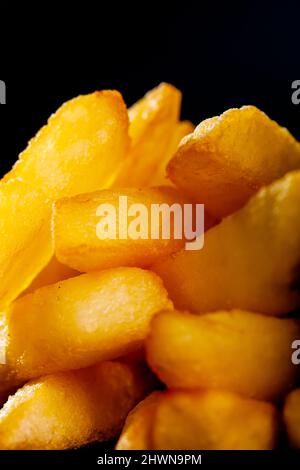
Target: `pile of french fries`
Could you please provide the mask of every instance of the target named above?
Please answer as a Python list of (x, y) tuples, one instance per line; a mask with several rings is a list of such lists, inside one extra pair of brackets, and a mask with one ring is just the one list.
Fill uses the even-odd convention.
[[(181, 93), (171, 85), (161, 84), (127, 110), (121, 95), (115, 91), (104, 91), (78, 97), (64, 104), (30, 142), (12, 169), (0, 182), (0, 233), (2, 244), (0, 255), (0, 449), (72, 449), (97, 441), (117, 441), (116, 450), (149, 449), (273, 449), (280, 445), (280, 437), (292, 447), (300, 448), (300, 367), (291, 361), (293, 341), (300, 339), (300, 323), (296, 313), (300, 306), (300, 143), (256, 107), (246, 106), (203, 121), (195, 128), (189, 121), (180, 121)], [(205, 242), (202, 250), (184, 250), (184, 239), (102, 239), (96, 236), (97, 208), (101, 202), (117, 207), (123, 194), (134, 204), (205, 204)]]

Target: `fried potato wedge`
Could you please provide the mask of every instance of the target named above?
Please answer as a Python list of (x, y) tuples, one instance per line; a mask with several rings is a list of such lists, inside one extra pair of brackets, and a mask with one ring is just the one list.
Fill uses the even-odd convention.
[[(161, 206), (166, 203), (169, 207), (177, 204), (180, 210), (187, 201), (174, 188), (168, 187), (157, 188), (112, 190), (106, 190), (59, 200), (56, 204), (54, 219), (54, 228), (55, 250), (57, 258), (62, 262), (81, 272), (97, 271), (101, 269), (122, 266), (147, 267), (165, 255), (173, 253), (183, 247), (185, 242), (184, 238), (174, 239), (174, 217), (171, 218), (170, 235), (167, 239), (162, 237), (162, 228), (161, 215), (151, 217), (154, 204)], [(130, 235), (131, 225), (135, 224), (136, 215), (140, 213), (141, 225), (137, 230), (143, 238), (134, 239)], [(157, 229), (157, 239), (151, 238), (151, 232)], [(138, 209), (135, 213), (127, 216), (134, 206)], [(183, 223), (181, 223), (182, 233), (184, 233)], [(139, 211), (142, 204), (143, 213)]]
[(243, 206), (252, 195), (261, 187), (281, 177), (289, 171), (300, 168), (300, 143), (295, 140), (287, 130), (268, 118), (264, 113), (253, 106), (245, 106), (239, 109), (230, 109), (220, 116), (208, 119), (198, 125), (194, 132), (183, 140), (177, 152), (168, 165), (168, 175), (171, 180), (197, 202), (206, 204), (207, 211), (218, 219), (222, 218), (234, 212)]
[(150, 335), (147, 339), (147, 353), (148, 363), (162, 381), (172, 388), (182, 388), (195, 389), (199, 388), (227, 390), (251, 398), (266, 400), (276, 400), (287, 393), (300, 375), (300, 370), (291, 362), (291, 343), (300, 335), (300, 322), (293, 319), (281, 319), (243, 311), (234, 310), (229, 312), (217, 312), (200, 316), (173, 311), (157, 314), (151, 323)]
[(118, 168), (123, 162), (129, 147), (127, 110), (120, 94), (115, 91), (101, 91), (75, 98), (62, 105), (55, 114), (51, 116), (48, 122), (30, 142), (28, 146), (21, 154), (18, 161), (10, 172), (5, 176), (5, 180), (20, 177), (29, 182), (36, 188), (40, 188), (47, 196), (54, 200), (63, 197), (100, 189), (109, 185), (115, 177)]
[[(6, 350), (6, 369), (8, 378), (21, 381), (58, 371), (81, 368), (105, 360), (113, 359), (138, 349), (148, 332), (150, 319), (155, 313), (172, 305), (160, 279), (153, 273), (136, 268), (119, 268), (95, 273), (85, 274), (37, 290), (15, 301), (6, 312), (8, 342)], [(1, 382), (5, 386), (5, 377)]]
[(6, 183), (0, 183), (0, 237), (1, 241), (0, 262), (0, 309), (4, 308), (26, 288), (49, 261), (53, 253), (53, 244), (51, 238), (51, 202), (47, 200), (45, 196), (36, 189), (19, 180), (12, 180)]
[(169, 148), (164, 157), (161, 161), (157, 169), (150, 182), (150, 186), (155, 186), (170, 185), (171, 181), (167, 178), (166, 173), (166, 168), (168, 163), (173, 156), (176, 152), (179, 145), (181, 141), (186, 135), (191, 134), (194, 130), (195, 126), (189, 121), (179, 121), (176, 126), (174, 130), (172, 138), (170, 143)]
[(0, 448), (6, 450), (55, 450), (75, 448), (94, 441), (107, 441), (117, 437), (128, 413), (152, 388), (152, 378), (143, 368), (117, 362), (105, 362), (86, 369), (50, 375), (30, 382), (11, 396), (0, 412)]
[(59, 262), (55, 256), (53, 256), (45, 267), (33, 280), (29, 286), (22, 294), (23, 295), (30, 293), (39, 288), (45, 286), (76, 276), (80, 274), (79, 272)]
[(140, 100), (131, 107), (128, 112), (130, 121), (129, 132), (131, 140), (131, 147), (126, 160), (123, 165), (115, 182), (113, 187), (141, 187), (149, 185), (152, 178), (162, 161), (168, 153), (169, 149), (179, 118), (181, 102), (181, 93), (173, 86), (166, 83), (162, 83), (157, 87), (150, 91)]
[(156, 407), (162, 395), (162, 392), (153, 392), (133, 409), (129, 414), (127, 418), (120, 437), (116, 446), (116, 450), (151, 450), (151, 434), (153, 418)]
[(204, 248), (199, 251), (181, 251), (160, 261), (153, 266), (153, 270), (160, 275), (176, 308), (197, 313), (236, 308), (276, 315), (283, 315), (300, 307), (300, 220), (299, 216), (300, 194), (300, 171), (294, 171), (267, 187), (261, 189), (248, 203), (245, 207), (205, 233)]
[(290, 445), (296, 449), (300, 449), (300, 389), (296, 389), (289, 393), (289, 394), (286, 398), (284, 406), (283, 414), (284, 422)]
[(265, 450), (273, 449), (276, 445), (278, 424), (278, 414), (275, 407), (268, 403), (243, 398), (231, 393), (218, 391), (168, 391), (159, 400), (154, 413), (152, 429), (153, 448), (160, 450)]

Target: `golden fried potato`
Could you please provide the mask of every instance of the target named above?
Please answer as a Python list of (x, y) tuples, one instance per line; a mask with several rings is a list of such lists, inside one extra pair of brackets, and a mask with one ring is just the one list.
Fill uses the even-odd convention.
[(5, 398), (6, 393), (8, 394), (9, 390), (15, 385), (13, 379), (11, 379), (7, 370), (6, 359), (6, 352), (8, 340), (8, 335), (7, 320), (3, 313), (0, 313), (0, 401)]
[(158, 262), (153, 268), (162, 278), (171, 298), (177, 308), (199, 313), (225, 309), (238, 308), (274, 315), (282, 315), (292, 311), (300, 306), (299, 272), (300, 258), (300, 219), (299, 215), (300, 197), (300, 171), (295, 171), (259, 191), (244, 208), (224, 220), (205, 234), (204, 248), (199, 251), (181, 251)]
[(168, 153), (169, 148), (177, 125), (180, 112), (181, 100), (181, 92), (168, 83), (163, 83), (149, 92), (140, 100), (131, 107), (128, 112), (130, 121), (129, 134), (131, 138), (131, 147), (127, 159), (122, 167), (113, 187), (141, 187), (151, 184), (151, 179), (154, 175), (162, 161)]
[(283, 414), (284, 422), (290, 445), (296, 449), (300, 449), (300, 389), (296, 389), (289, 393), (289, 394), (286, 398), (284, 406)]
[(116, 362), (106, 362), (81, 370), (50, 375), (30, 382), (11, 396), (0, 412), (0, 448), (6, 450), (55, 450), (74, 448), (95, 441), (107, 441), (117, 437), (128, 413), (152, 388), (152, 379), (144, 368)]
[(45, 196), (36, 189), (19, 180), (12, 180), (6, 183), (0, 183), (0, 237), (1, 241), (0, 262), (0, 309), (4, 308), (26, 288), (49, 261), (53, 253), (53, 246), (51, 238), (51, 228), (50, 224), (51, 214), (51, 202), (47, 200)]
[(65, 103), (49, 120), (47, 125), (42, 128), (21, 154), (18, 161), (10, 172), (6, 175), (5, 180), (21, 177), (53, 199), (99, 189), (106, 187), (111, 184), (115, 177), (118, 169), (123, 162), (129, 147), (128, 126), (128, 117), (125, 105), (120, 94), (115, 91), (101, 91), (75, 98)]
[[(54, 228), (55, 250), (57, 258), (63, 263), (83, 272), (95, 271), (105, 268), (124, 266), (146, 267), (162, 257), (163, 255), (170, 254), (182, 248), (185, 242), (184, 238), (174, 239), (174, 222), (172, 217), (170, 227), (170, 236), (167, 240), (162, 238), (161, 217), (151, 217), (153, 204), (171, 206), (176, 203), (183, 211), (183, 204), (188, 201), (179, 194), (174, 188), (168, 187), (157, 188), (113, 190), (107, 190), (90, 193), (60, 200), (56, 204), (54, 219)], [(145, 238), (132, 239), (129, 232), (137, 214), (142, 220), (142, 224), (137, 230), (143, 233), (142, 225), (145, 228)], [(143, 205), (144, 216), (137, 207), (137, 212), (127, 216), (134, 204)], [(153, 229), (157, 229), (157, 240), (150, 237)], [(183, 233), (183, 223), (179, 223)], [(123, 240), (121, 230), (125, 235)], [(110, 213), (106, 206), (110, 206)]]
[(150, 182), (150, 186), (154, 186), (169, 185), (173, 183), (169, 180), (166, 175), (166, 168), (168, 163), (175, 153), (182, 139), (188, 134), (193, 133), (195, 126), (189, 121), (179, 121), (176, 126), (174, 130), (172, 138), (167, 152), (165, 153), (164, 158), (162, 158), (158, 167)]
[(291, 344), (300, 334), (300, 322), (293, 319), (280, 319), (244, 311), (235, 310), (228, 312), (217, 312), (200, 316), (173, 311), (160, 313), (153, 319), (149, 336), (147, 340), (147, 358), (151, 367), (162, 381), (172, 388), (182, 388), (195, 389), (199, 388), (227, 390), (252, 398), (267, 400), (277, 399), (285, 394), (291, 387), (300, 375), (300, 369), (291, 362)]
[(241, 208), (254, 193), (261, 187), (281, 177), (289, 171), (300, 168), (300, 143), (295, 140), (287, 130), (268, 118), (265, 114), (253, 106), (245, 106), (240, 109), (230, 109), (220, 116), (205, 120), (195, 129), (194, 133), (184, 139), (174, 157), (169, 163), (167, 171), (171, 180), (197, 202), (206, 204), (207, 211), (218, 219), (228, 215)]
[(159, 400), (153, 417), (152, 432), (153, 448), (160, 450), (269, 450), (275, 447), (277, 439), (278, 415), (274, 406), (268, 403), (243, 398), (227, 392), (215, 391), (168, 391)]
[(153, 418), (156, 408), (162, 394), (161, 392), (153, 392), (133, 409), (129, 414), (127, 418), (120, 437), (116, 446), (116, 450), (151, 450), (151, 433)]
[(55, 256), (53, 256), (45, 267), (33, 280), (29, 286), (22, 294), (23, 295), (30, 293), (37, 289), (41, 287), (61, 281), (79, 275), (80, 273), (65, 265), (59, 262)]
[[(6, 312), (8, 343), (6, 349), (6, 378), (21, 381), (58, 371), (81, 368), (105, 360), (113, 359), (138, 349), (147, 334), (151, 317), (157, 312), (172, 305), (160, 279), (153, 273), (136, 268), (118, 268), (95, 273), (86, 274), (42, 288), (15, 301)], [(5, 385), (5, 373), (2, 371), (2, 384)]]

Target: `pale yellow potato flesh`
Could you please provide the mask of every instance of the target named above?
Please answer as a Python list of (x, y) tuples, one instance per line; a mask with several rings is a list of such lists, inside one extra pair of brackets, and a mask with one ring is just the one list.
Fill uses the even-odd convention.
[(169, 163), (167, 170), (168, 175), (175, 185), (183, 190), (198, 203), (204, 203), (208, 212), (218, 219), (222, 218), (240, 209), (259, 188), (272, 182), (292, 170), (300, 168), (300, 143), (295, 140), (289, 132), (267, 117), (265, 113), (253, 106), (245, 106), (239, 109), (230, 109), (221, 115), (204, 121), (197, 126), (193, 134), (186, 137), (181, 143), (176, 154)]
[(38, 190), (19, 180), (12, 180), (5, 183), (0, 182), (0, 237), (1, 241), (0, 260), (0, 309), (2, 310), (22, 292), (48, 263), (53, 253), (53, 245), (51, 237), (51, 202)]
[(283, 412), (283, 416), (286, 432), (288, 437), (289, 443), (291, 447), (296, 449), (300, 449), (300, 390), (299, 388), (289, 393), (285, 401)]
[(79, 96), (63, 104), (50, 118), (48, 122), (29, 143), (27, 147), (20, 155), (18, 161), (10, 172), (5, 176), (4, 180), (20, 177), (42, 191), (53, 200), (63, 197), (100, 189), (109, 186), (114, 180), (117, 170), (123, 163), (129, 148), (128, 128), (129, 124), (127, 111), (120, 93), (108, 90), (85, 95)]
[(172, 388), (198, 389), (198, 388), (226, 390), (240, 394), (246, 397), (264, 400), (275, 400), (285, 395), (293, 386), (300, 375), (300, 369), (291, 362), (291, 346), (294, 340), (300, 337), (300, 322), (293, 319), (279, 319), (250, 312), (234, 310), (229, 312), (216, 312), (200, 316), (174, 311), (158, 313), (151, 322), (150, 334), (147, 339), (147, 356), (148, 362), (153, 370), (163, 382)]
[[(104, 190), (59, 200), (56, 204), (54, 213), (53, 226), (56, 255), (59, 261), (81, 272), (97, 271), (101, 269), (122, 266), (146, 267), (152, 264), (163, 256), (180, 250), (185, 244), (183, 222), (179, 225), (182, 229), (182, 239), (174, 239), (174, 220), (172, 216), (169, 220), (170, 235), (167, 239), (162, 237), (162, 217), (152, 217), (151, 213), (153, 205), (167, 205), (166, 208), (176, 205), (183, 211), (184, 204), (189, 202), (176, 189), (168, 187), (138, 189), (132, 188), (117, 190)], [(131, 227), (136, 217), (141, 217), (143, 226), (145, 224), (145, 238), (133, 239), (130, 234)], [(99, 214), (98, 209), (104, 205), (110, 205), (114, 218), (110, 217), (111, 229), (106, 224), (108, 220), (107, 212)], [(141, 205), (145, 215), (139, 212), (127, 216), (127, 212), (132, 208), (135, 203)], [(107, 230), (107, 238), (99, 238), (98, 231), (102, 233)], [(153, 229), (157, 230), (158, 238), (154, 239), (151, 234)], [(138, 232), (144, 229), (137, 227)], [(125, 231), (124, 239), (121, 230)]]
[(300, 219), (299, 215), (300, 197), (300, 170), (288, 174), (283, 178), (260, 190), (241, 210), (221, 221), (222, 222), (205, 233), (203, 250), (193, 251), (182, 250), (161, 260), (153, 266), (153, 270), (160, 275), (177, 309), (200, 313), (237, 308), (279, 316), (293, 311), (300, 307)]
[(15, 301), (6, 312), (7, 326), (6, 364), (2, 368), (0, 384), (4, 387), (8, 381), (21, 382), (31, 378), (59, 371), (89, 366), (100, 361), (113, 359), (139, 349), (148, 331), (151, 318), (157, 312), (172, 305), (160, 279), (154, 274), (148, 271), (136, 268), (117, 268), (95, 273), (84, 274), (37, 290)]
[(173, 86), (166, 83), (162, 83), (157, 87), (150, 91), (140, 100), (133, 105), (128, 111), (130, 124), (129, 129), (129, 133), (131, 140), (131, 146), (125, 162), (118, 175), (114, 183), (114, 187), (141, 187), (151, 185), (151, 179), (155, 174), (162, 160), (167, 155), (179, 118), (181, 102), (181, 93)]
[(121, 434), (116, 445), (116, 450), (151, 450), (152, 443), (151, 442), (151, 434), (153, 418), (156, 408), (162, 394), (161, 392), (153, 392), (136, 406), (129, 414), (127, 418)]
[(10, 397), (0, 412), (0, 450), (58, 450), (75, 448), (94, 441), (107, 441), (116, 438), (120, 432), (128, 412), (152, 389), (152, 379), (148, 372), (143, 368), (118, 362), (103, 362), (90, 368), (49, 375), (30, 382), (20, 389)]
[(269, 403), (243, 398), (231, 393), (219, 391), (171, 391), (165, 393), (158, 402), (153, 416), (152, 431), (153, 448), (159, 450), (269, 450), (274, 449), (276, 445), (279, 420), (276, 408)]

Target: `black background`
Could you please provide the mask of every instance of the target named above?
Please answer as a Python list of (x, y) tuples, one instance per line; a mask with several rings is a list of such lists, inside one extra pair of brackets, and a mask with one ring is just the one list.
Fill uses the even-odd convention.
[(164, 2), (87, 2), (37, 3), (33, 9), (27, 3), (21, 6), (16, 3), (9, 12), (3, 4), (1, 11), (0, 79), (5, 80), (7, 87), (7, 104), (0, 107), (0, 154), (2, 175), (8, 169), (31, 137), (62, 102), (76, 95), (104, 88), (115, 88), (121, 91), (128, 106), (163, 80), (178, 86), (183, 91), (183, 116), (197, 123), (204, 118), (219, 114), (229, 107), (254, 104), (285, 126), (300, 140), (300, 106), (291, 104), (292, 82), (300, 77), (300, 1), (264, 2), (204, 2), (200, 1)]

